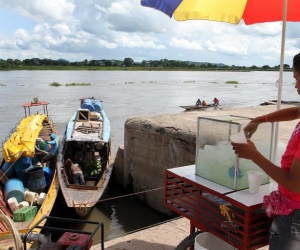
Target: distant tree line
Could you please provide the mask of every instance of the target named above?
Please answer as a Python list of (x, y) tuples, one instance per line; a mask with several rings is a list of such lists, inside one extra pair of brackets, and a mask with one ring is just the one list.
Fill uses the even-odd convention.
[[(126, 58), (122, 61), (123, 60), (108, 60), (104, 59), (98, 60), (88, 60), (86, 59), (82, 61), (70, 62), (64, 59), (60, 59), (56, 60), (48, 59), (31, 58), (22, 60), (16, 59), (8, 59), (6, 60), (0, 59), (0, 68), (4, 69), (7, 68), (26, 66), (41, 66), (45, 67), (50, 66), (78, 66), (83, 67), (87, 66), (100, 67), (137, 67), (166, 68), (189, 68), (194, 69), (198, 68), (203, 69), (218, 69), (216, 68), (229, 69), (244, 70), (248, 69), (255, 70), (274, 70), (279, 69), (280, 65), (271, 66), (267, 65), (260, 67), (254, 65), (249, 67), (243, 66), (232, 65), (228, 65), (221, 63), (216, 64), (212, 63), (204, 62), (199, 62), (183, 61), (163, 59), (159, 60), (144, 60), (141, 62), (136, 62), (131, 58)], [(284, 69), (290, 69), (290, 65), (284, 63)]]

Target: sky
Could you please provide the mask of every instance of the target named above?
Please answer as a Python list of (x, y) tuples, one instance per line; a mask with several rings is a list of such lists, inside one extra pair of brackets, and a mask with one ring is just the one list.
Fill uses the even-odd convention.
[[(246, 25), (241, 21), (239, 25), (199, 20), (179, 22), (152, 8), (142, 7), (139, 0), (16, 0), (0, 0), (0, 59), (13, 59), (48, 58), (53, 60), (64, 59), (71, 61), (110, 59), (123, 60), (128, 57), (139, 63), (145, 60), (159, 60), (163, 59), (200, 62), (217, 63), (240, 66), (259, 66), (268, 65), (272, 67), (280, 64), (280, 58), (282, 30), (282, 22)], [(300, 52), (300, 22), (298, 23), (287, 23), (287, 28), (285, 46), (285, 58), (284, 63), (292, 65), (293, 56)]]

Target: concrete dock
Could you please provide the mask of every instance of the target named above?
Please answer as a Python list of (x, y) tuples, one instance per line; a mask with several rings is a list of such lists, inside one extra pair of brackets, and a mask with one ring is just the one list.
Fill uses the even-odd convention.
[[(189, 235), (190, 227), (189, 220), (185, 218), (179, 218), (150, 228), (133, 233), (105, 242), (104, 241), (104, 246), (105, 250), (174, 250), (177, 245), (186, 237)], [(94, 245), (90, 250), (97, 250), (101, 249), (99, 245)], [(268, 246), (258, 249), (260, 250), (268, 250)]]

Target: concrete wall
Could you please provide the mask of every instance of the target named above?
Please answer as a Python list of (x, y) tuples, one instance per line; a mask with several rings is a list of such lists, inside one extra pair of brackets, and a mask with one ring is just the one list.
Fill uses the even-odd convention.
[(143, 192), (137, 197), (155, 209), (169, 215), (174, 215), (171, 211), (164, 206), (163, 202), (163, 198), (165, 170), (170, 168), (190, 165), (195, 163), (196, 140), (196, 119), (194, 115), (192, 119), (190, 115), (183, 115), (187, 113), (179, 113), (181, 114), (169, 115), (140, 117), (128, 119), (125, 123), (124, 150), (124, 181), (123, 186), (130, 192), (136, 193)]

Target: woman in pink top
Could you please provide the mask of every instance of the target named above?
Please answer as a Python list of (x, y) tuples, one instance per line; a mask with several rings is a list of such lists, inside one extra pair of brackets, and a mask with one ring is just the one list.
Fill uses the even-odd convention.
[[(253, 142), (249, 139), (246, 144), (231, 143), (235, 152), (239, 158), (243, 158), (251, 160), (256, 164), (267, 174), (278, 183), (278, 189), (282, 196), (286, 196), (293, 201), (299, 202), (299, 209), (296, 209), (291, 213), (287, 215), (276, 215), (270, 229), (270, 237), (269, 250), (300, 250), (300, 122), (298, 122), (292, 134), (287, 146), (286, 150), (281, 159), (281, 168), (272, 163), (257, 150)], [(261, 116), (254, 118), (244, 129), (247, 138), (251, 138), (260, 123), (269, 122), (291, 121), (300, 118), (300, 107), (293, 107), (280, 110)], [(295, 88), (300, 96), (300, 53), (293, 57), (293, 74), (296, 81)]]

